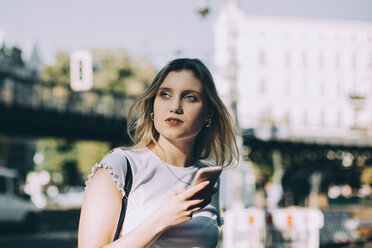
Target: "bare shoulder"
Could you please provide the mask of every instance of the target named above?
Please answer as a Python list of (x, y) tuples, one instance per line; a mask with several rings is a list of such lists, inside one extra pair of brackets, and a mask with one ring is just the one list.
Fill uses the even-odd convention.
[(79, 243), (79, 247), (99, 247), (109, 243), (113, 240), (113, 236), (115, 231), (120, 212), (121, 204), (121, 194), (119, 189), (117, 189), (117, 184), (112, 179), (112, 175), (107, 168), (98, 168), (87, 188), (84, 197), (80, 216), (79, 231), (78, 235)]
[(98, 168), (91, 180), (91, 181), (87, 187), (86, 193), (88, 193), (92, 191), (97, 194), (108, 194), (113, 193), (111, 194), (117, 195), (121, 198), (120, 190), (118, 189), (117, 184), (118, 183), (113, 180), (113, 175), (108, 169), (101, 167), (102, 168)]

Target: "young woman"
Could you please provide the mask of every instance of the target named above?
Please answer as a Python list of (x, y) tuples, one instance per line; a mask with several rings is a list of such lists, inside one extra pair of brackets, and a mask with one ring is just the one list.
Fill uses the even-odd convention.
[[(133, 104), (128, 117), (128, 133), (133, 135), (133, 147), (124, 149), (117, 148), (104, 157), (100, 163), (94, 166), (88, 180), (81, 212), (78, 236), (78, 248), (96, 247), (216, 247), (218, 240), (218, 226), (222, 224), (219, 205), (219, 182), (215, 188), (207, 187), (208, 181), (191, 186), (192, 179), (198, 169), (209, 165), (228, 166), (234, 164), (239, 156), (234, 135), (234, 125), (226, 108), (218, 96), (212, 76), (204, 64), (196, 59), (177, 59), (172, 61), (160, 71), (148, 89)], [(126, 213), (120, 236), (117, 240), (113, 241), (122, 205), (122, 197), (127, 197), (123, 189), (127, 170), (127, 160), (131, 168), (133, 183), (128, 199)], [(201, 199), (194, 196), (204, 188), (208, 189)], [(134, 112), (137, 118), (132, 118)]]

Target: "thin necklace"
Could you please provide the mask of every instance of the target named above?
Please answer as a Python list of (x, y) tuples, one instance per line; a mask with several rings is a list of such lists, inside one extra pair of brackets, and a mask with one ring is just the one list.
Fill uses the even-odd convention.
[(156, 154), (158, 156), (162, 163), (162, 164), (166, 166), (166, 167), (169, 171), (176, 179), (185, 184), (191, 186), (191, 183), (186, 182), (179, 178), (171, 169), (168, 165), (160, 156), (154, 148), (155, 155)]

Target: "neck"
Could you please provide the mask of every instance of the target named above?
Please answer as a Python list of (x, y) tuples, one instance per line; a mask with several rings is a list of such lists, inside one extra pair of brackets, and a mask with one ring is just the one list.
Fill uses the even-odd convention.
[(192, 165), (195, 163), (196, 159), (193, 154), (194, 142), (181, 142), (176, 144), (162, 137), (159, 137), (158, 143), (148, 148), (151, 150), (161, 158), (164, 161), (175, 166), (183, 167), (187, 167)]

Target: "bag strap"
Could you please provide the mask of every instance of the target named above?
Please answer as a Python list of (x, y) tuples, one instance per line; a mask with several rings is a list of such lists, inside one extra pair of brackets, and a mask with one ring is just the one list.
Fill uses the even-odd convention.
[(125, 194), (123, 198), (122, 196), (122, 203), (120, 215), (117, 227), (114, 238), (114, 241), (118, 239), (120, 234), (125, 216), (127, 205), (128, 197), (132, 187), (132, 172), (130, 164), (128, 159), (126, 156), (127, 167), (127, 171), (125, 179), (125, 183), (124, 190)]

